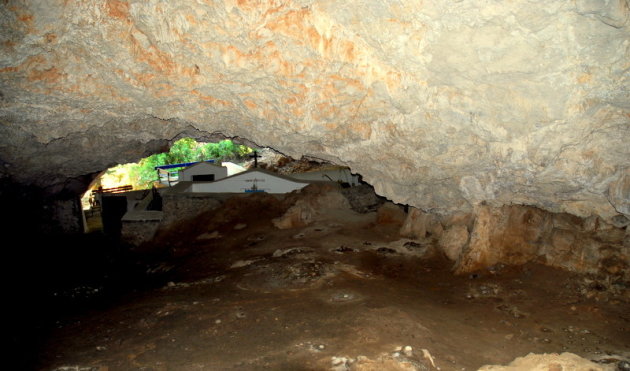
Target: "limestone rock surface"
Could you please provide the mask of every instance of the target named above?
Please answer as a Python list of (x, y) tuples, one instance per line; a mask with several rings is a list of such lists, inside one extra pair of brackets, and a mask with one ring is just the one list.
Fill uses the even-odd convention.
[(450, 225), (438, 243), (447, 256), (456, 262), (452, 270), (457, 273), (468, 273), (503, 264), (516, 265), (537, 261), (552, 266), (576, 272), (607, 276), (609, 282), (626, 282), (630, 277), (630, 250), (627, 246), (628, 230), (607, 223), (597, 216), (585, 219), (564, 213), (551, 213), (535, 207), (511, 205), (498, 208), (482, 205), (475, 209), (476, 213), (468, 244), (466, 226), (460, 224)]
[(455, 270), (460, 273), (472, 271), (499, 263), (519, 265), (532, 260), (538, 255), (540, 246), (551, 222), (551, 216), (540, 209), (529, 207), (515, 207), (505, 206), (501, 208), (495, 208), (488, 206), (479, 206), (468, 246), (459, 257)]
[[(306, 226), (322, 218), (322, 215), (327, 215), (338, 214), (342, 215), (346, 212), (350, 212), (351, 207), (349, 202), (343, 195), (340, 190), (336, 185), (320, 184), (311, 184), (294, 194), (288, 196), (293, 205), (281, 216), (272, 220), (274, 226), (279, 229), (288, 229), (302, 227)], [(292, 198), (296, 200), (291, 201)]]
[(447, 229), (441, 237), (438, 243), (440, 247), (446, 256), (451, 260), (455, 261), (459, 258), (462, 251), (468, 242), (469, 234), (466, 225), (454, 225), (448, 229)]
[(555, 353), (547, 354), (537, 354), (531, 353), (526, 356), (517, 358), (507, 366), (493, 365), (485, 365), (478, 370), (482, 371), (510, 371), (527, 370), (536, 371), (565, 370), (588, 371), (613, 371), (616, 367), (612, 364), (600, 364), (596, 363), (572, 353), (565, 352), (560, 354)]
[(606, 219), (628, 214), (627, 172), (630, 165), (630, 29), (628, 1), (540, 0), (481, 3), (472, 0), (411, 2), (360, 0), (337, 2), (323, 0), (255, 1), (238, 0), (181, 2), (153, 0), (35, 1), (7, 0), (0, 7), (0, 176), (48, 188), (53, 192), (81, 190), (80, 178), (166, 148), (173, 139), (184, 135), (206, 140), (220, 134), (271, 147), (295, 158), (306, 156), (346, 165), (392, 201), (444, 214), (468, 210), (484, 201), (495, 207), (515, 203), (587, 217), (594, 213)]

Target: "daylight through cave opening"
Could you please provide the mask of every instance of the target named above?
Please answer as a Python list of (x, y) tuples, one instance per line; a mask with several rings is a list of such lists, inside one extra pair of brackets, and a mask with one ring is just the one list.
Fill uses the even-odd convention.
[[(270, 148), (257, 146), (253, 148), (225, 139), (218, 142), (202, 142), (180, 134), (167, 151), (150, 155), (137, 162), (114, 166), (103, 172), (93, 180), (81, 199), (85, 231), (105, 230), (108, 234), (119, 237), (125, 223), (145, 218), (153, 211), (151, 219), (159, 218), (156, 213), (162, 213), (162, 194), (167, 194), (171, 197), (176, 194), (196, 193), (208, 197), (217, 194), (265, 192), (275, 194), (284, 194), (299, 190), (309, 184), (330, 182), (346, 188), (362, 185), (371, 192), (371, 187), (362, 181), (360, 175), (353, 174), (349, 168), (304, 157), (298, 160), (285, 156)], [(372, 200), (379, 200), (376, 195)]]

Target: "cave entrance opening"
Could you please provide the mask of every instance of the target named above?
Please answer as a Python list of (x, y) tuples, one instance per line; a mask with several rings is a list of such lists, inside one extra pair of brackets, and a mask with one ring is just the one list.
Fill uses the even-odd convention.
[(84, 224), (84, 232), (120, 231), (120, 219), (125, 212), (136, 207), (138, 203), (146, 197), (150, 189), (170, 187), (178, 183), (181, 172), (186, 169), (191, 169), (189, 174), (185, 175), (201, 180), (214, 178), (214, 174), (209, 173), (196, 165), (214, 163), (223, 165), (230, 172), (236, 172), (243, 171), (251, 160), (248, 155), (254, 150), (246, 145), (239, 144), (229, 139), (212, 142), (203, 142), (186, 136), (174, 142), (167, 151), (151, 155), (133, 163), (120, 164), (109, 168), (100, 173), (92, 182), (85, 193), (81, 197)]
[[(359, 174), (353, 174), (349, 168), (317, 159), (304, 157), (298, 160), (289, 157), (271, 148), (256, 146), (251, 147), (226, 139), (216, 142), (203, 142), (187, 136), (174, 142), (168, 151), (157, 153), (141, 159), (137, 162), (117, 165), (101, 172), (90, 185), (81, 200), (84, 220), (85, 232), (119, 231), (112, 234), (118, 237), (121, 226), (120, 220), (126, 213), (141, 207), (147, 211), (157, 211), (161, 208), (148, 208), (156, 203), (149, 200), (152, 194), (160, 194), (182, 182), (203, 183), (217, 182), (252, 169), (269, 172), (284, 177), (290, 177), (299, 182), (334, 182), (345, 188), (364, 185), (366, 195), (374, 195), (373, 188), (363, 182)], [(368, 199), (375, 205), (379, 198), (362, 195), (354, 198), (354, 202), (361, 198)], [(249, 189), (258, 188), (256, 183), (253, 187), (245, 187)], [(244, 139), (245, 144), (251, 142)], [(150, 192), (151, 188), (158, 191)], [(114, 210), (104, 210), (110, 207)]]

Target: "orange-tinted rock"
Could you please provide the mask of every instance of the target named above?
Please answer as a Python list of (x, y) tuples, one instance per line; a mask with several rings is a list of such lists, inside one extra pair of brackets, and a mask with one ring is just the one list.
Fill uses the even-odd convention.
[(539, 250), (545, 234), (549, 233), (551, 226), (550, 214), (539, 209), (522, 206), (504, 206), (500, 208), (495, 208), (488, 206), (479, 206), (476, 210), (476, 218), (470, 238), (470, 243), (463, 251), (456, 264), (455, 271), (460, 274), (492, 266), (498, 263), (509, 264), (522, 264), (532, 260), (539, 255)]
[[(513, 205), (496, 208), (488, 206), (477, 206), (474, 224), (469, 243), (461, 250), (454, 267), (455, 273), (465, 273), (487, 268), (497, 264), (517, 265), (532, 261), (542, 261), (548, 265), (581, 273), (594, 273), (614, 276), (618, 279), (626, 280), (630, 279), (626, 267), (630, 265), (630, 251), (623, 244), (628, 235), (625, 229), (612, 226), (595, 217), (583, 219), (566, 214), (554, 214), (534, 207)], [(447, 240), (443, 238), (439, 243), (451, 259), (456, 256), (460, 244), (451, 244), (450, 251), (444, 248)], [(445, 234), (453, 233), (449, 228)]]
[(419, 209), (415, 208), (410, 208), (408, 212), (402, 227), (400, 231), (401, 236), (409, 238), (424, 238), (427, 233), (427, 224), (430, 223), (431, 216), (423, 211)]
[(459, 258), (461, 254), (463, 249), (468, 242), (469, 238), (469, 233), (467, 227), (464, 225), (453, 225), (446, 230), (441, 237), (438, 243), (440, 247), (444, 253), (450, 260), (455, 261)]
[(385, 203), (377, 209), (377, 224), (395, 224), (402, 225), (406, 219), (406, 215), (402, 207), (398, 205), (391, 203)]
[(351, 208), (346, 198), (342, 195), (337, 185), (319, 184), (312, 184), (299, 191), (296, 195), (297, 201), (280, 217), (273, 219), (273, 225), (280, 229), (287, 229), (307, 226), (319, 217), (326, 214), (332, 214), (340, 210), (347, 211)]
[(506, 366), (492, 365), (482, 366), (478, 371), (510, 371), (529, 370), (552, 371), (566, 371), (570, 370), (581, 371), (611, 371), (613, 366), (598, 364), (572, 353), (565, 352), (561, 354), (537, 354), (531, 353), (526, 356), (517, 358)]

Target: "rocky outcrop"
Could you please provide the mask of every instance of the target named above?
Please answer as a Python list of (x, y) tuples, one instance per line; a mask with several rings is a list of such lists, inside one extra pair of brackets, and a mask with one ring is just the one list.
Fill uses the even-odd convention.
[[(629, 28), (627, 0), (602, 1), (531, 0), (479, 4), (473, 1), (388, 2), (369, 0), (350, 0), (342, 4), (313, 0), (290, 1), (132, 2), (121, 0), (23, 2), (8, 0), (0, 9), (0, 175), (18, 182), (38, 185), (53, 193), (70, 188), (77, 193), (82, 187), (69, 181), (164, 149), (172, 139), (185, 135), (205, 140), (220, 134), (270, 146), (294, 158), (306, 156), (348, 166), (389, 200), (442, 214), (469, 212), (483, 201), (494, 207), (517, 203), (585, 217), (596, 214), (608, 221), (628, 213), (628, 190), (630, 99), (628, 91)], [(473, 245), (485, 243), (479, 231), (471, 237)]]
[(411, 238), (424, 238), (428, 236), (439, 238), (443, 232), (443, 228), (438, 218), (435, 214), (428, 213), (416, 208), (411, 207), (403, 224), (400, 231), (401, 236)]
[(350, 211), (350, 204), (342, 194), (338, 185), (334, 183), (329, 184), (323, 183), (315, 183), (307, 186), (298, 192), (288, 195), (288, 202), (293, 204), (283, 215), (272, 220), (274, 227), (281, 229), (288, 229), (302, 227), (306, 226), (320, 219), (325, 215), (337, 214), (341, 211)]
[(469, 240), (466, 226), (462, 224), (449, 225), (439, 244), (446, 256), (455, 262), (453, 271), (460, 274), (491, 268), (497, 265), (519, 265), (529, 262), (539, 262), (552, 266), (576, 272), (599, 275), (614, 283), (629, 282), (630, 253), (627, 228), (620, 228), (607, 223), (598, 217), (581, 218), (565, 213), (551, 213), (537, 208), (520, 206), (505, 206), (498, 208), (483, 205), (476, 208), (475, 218)]
[(608, 191), (608, 199), (611, 204), (620, 215), (616, 216), (615, 222), (622, 225), (626, 225), (630, 224), (630, 169), (625, 170), (627, 171), (622, 172), (616, 180), (610, 184)]
[(402, 207), (398, 205), (388, 202), (380, 206), (377, 211), (376, 220), (377, 224), (385, 225), (389, 224), (398, 226), (398, 227), (402, 226), (405, 221), (406, 217), (405, 213)]
[(366, 184), (362, 184), (357, 186), (342, 189), (342, 193), (350, 203), (351, 209), (359, 213), (366, 213), (377, 210), (386, 200), (382, 197), (379, 197), (374, 191), (373, 187)]
[(438, 243), (440, 247), (444, 253), (450, 260), (455, 261), (459, 258), (462, 253), (463, 248), (466, 246), (469, 240), (469, 233), (466, 225), (459, 225), (454, 225), (447, 229), (440, 239)]
[(540, 246), (551, 221), (550, 214), (538, 209), (530, 207), (516, 207), (504, 206), (500, 208), (494, 208), (487, 206), (479, 206), (476, 211), (476, 217), (468, 246), (462, 253), (458, 259), (456, 267), (456, 272), (462, 273), (492, 266), (499, 263), (519, 265), (535, 259), (538, 255), (538, 250)]
[[(507, 371), (530, 370), (567, 370), (612, 371), (616, 370), (615, 364), (600, 363), (596, 363), (572, 353), (565, 352), (560, 354), (555, 353), (547, 354), (537, 354), (531, 353), (526, 356), (517, 358), (507, 366), (493, 365), (486, 365), (481, 367), (478, 371)], [(627, 362), (623, 361), (624, 368)], [(623, 366), (619, 366), (620, 371)]]

